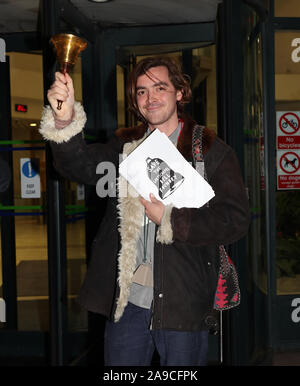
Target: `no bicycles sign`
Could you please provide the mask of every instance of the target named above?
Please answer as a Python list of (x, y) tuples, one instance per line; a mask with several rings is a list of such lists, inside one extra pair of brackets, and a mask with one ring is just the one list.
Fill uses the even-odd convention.
[(277, 138), (277, 149), (300, 149), (300, 111), (277, 111), (276, 114)]

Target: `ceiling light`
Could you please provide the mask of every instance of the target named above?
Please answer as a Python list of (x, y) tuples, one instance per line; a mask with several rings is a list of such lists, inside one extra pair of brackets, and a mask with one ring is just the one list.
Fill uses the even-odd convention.
[(37, 125), (37, 123), (30, 123), (29, 126), (34, 127), (38, 126)]

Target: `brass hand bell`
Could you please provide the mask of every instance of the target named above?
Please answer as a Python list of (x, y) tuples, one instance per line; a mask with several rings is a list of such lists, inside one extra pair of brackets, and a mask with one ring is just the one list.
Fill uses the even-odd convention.
[[(83, 51), (87, 46), (87, 42), (83, 39), (72, 34), (57, 34), (51, 37), (50, 41), (53, 45), (56, 53), (57, 60), (60, 66), (60, 70), (63, 74), (68, 73), (75, 64), (81, 51)], [(57, 110), (60, 110), (63, 102), (58, 100)]]

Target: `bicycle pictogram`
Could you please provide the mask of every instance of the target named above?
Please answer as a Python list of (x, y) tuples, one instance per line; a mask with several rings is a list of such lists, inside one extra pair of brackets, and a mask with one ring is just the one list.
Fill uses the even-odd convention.
[(279, 124), (280, 129), (283, 133), (288, 135), (292, 135), (296, 134), (299, 129), (300, 125), (300, 120), (297, 114), (296, 114), (292, 112), (288, 112), (284, 114), (280, 117)]
[(292, 126), (297, 129), (298, 128), (298, 124), (296, 120), (292, 119), (288, 121), (284, 121), (282, 124), (282, 128), (287, 129), (285, 128), (292, 127)]

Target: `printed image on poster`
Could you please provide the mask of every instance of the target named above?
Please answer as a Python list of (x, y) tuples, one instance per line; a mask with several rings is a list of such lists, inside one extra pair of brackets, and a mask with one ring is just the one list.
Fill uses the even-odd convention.
[(277, 136), (277, 150), (290, 149), (300, 149), (300, 111), (277, 111), (276, 114)]
[[(134, 188), (141, 196), (148, 200), (151, 192), (155, 197), (166, 205), (171, 204), (178, 208), (185, 207), (193, 207), (198, 208), (204, 205), (215, 195), (213, 189), (201, 175), (185, 159), (165, 134), (156, 129), (134, 150), (120, 163), (119, 168), (120, 175), (124, 177)], [(121, 195), (128, 193), (121, 191)]]
[(281, 190), (286, 189), (300, 189), (300, 150), (289, 151), (277, 150), (277, 188)]

